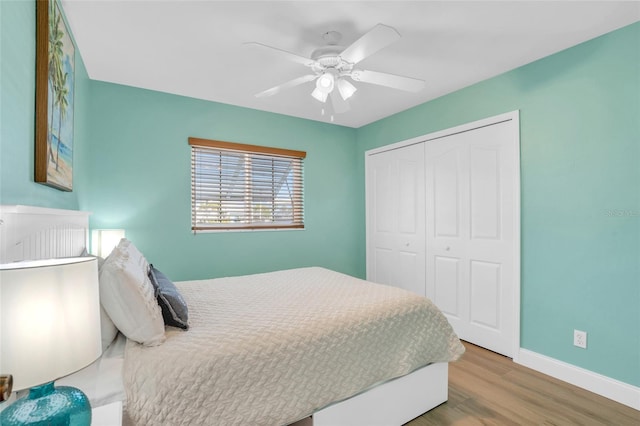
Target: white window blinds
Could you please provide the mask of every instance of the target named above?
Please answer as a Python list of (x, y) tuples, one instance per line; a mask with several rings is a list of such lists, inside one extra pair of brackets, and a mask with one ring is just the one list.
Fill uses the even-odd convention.
[(192, 230), (196, 232), (206, 230), (252, 229), (304, 228), (303, 187), (303, 159), (307, 156), (305, 152), (193, 138), (188, 138), (191, 149), (191, 194)]

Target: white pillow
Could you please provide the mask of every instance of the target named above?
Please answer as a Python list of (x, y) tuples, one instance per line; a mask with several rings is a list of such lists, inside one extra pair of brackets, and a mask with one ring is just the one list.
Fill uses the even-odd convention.
[[(104, 352), (107, 347), (111, 344), (117, 335), (118, 331), (115, 325), (106, 313), (101, 302), (100, 307), (101, 329), (101, 341), (102, 351)], [(96, 257), (98, 264), (98, 271), (99, 273), (105, 261), (102, 257), (90, 255), (85, 247), (80, 256), (83, 257)]]
[(129, 240), (123, 238), (118, 245), (105, 261), (100, 272), (100, 297), (104, 309), (115, 325), (127, 338), (148, 346), (160, 345), (164, 340), (164, 324), (160, 308), (157, 302), (152, 285), (148, 276), (149, 264), (143, 256)]
[(113, 342), (118, 332), (118, 330), (113, 322), (105, 311), (103, 307), (101, 302), (100, 310), (101, 328), (101, 333), (102, 351), (104, 352), (109, 345)]

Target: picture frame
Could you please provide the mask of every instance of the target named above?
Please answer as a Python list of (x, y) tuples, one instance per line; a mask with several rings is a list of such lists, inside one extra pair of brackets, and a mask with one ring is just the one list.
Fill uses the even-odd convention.
[(63, 17), (60, 6), (56, 0), (36, 0), (36, 62), (35, 125), (35, 165), (34, 181), (65, 191), (73, 191), (73, 144), (74, 128), (73, 123), (75, 76), (75, 47), (69, 30)]

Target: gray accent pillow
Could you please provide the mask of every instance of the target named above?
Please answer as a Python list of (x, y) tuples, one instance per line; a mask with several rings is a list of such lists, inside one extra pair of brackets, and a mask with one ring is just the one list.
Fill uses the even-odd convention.
[(167, 325), (177, 327), (186, 330), (188, 329), (188, 308), (186, 303), (173, 282), (151, 264), (149, 270), (149, 277), (155, 290), (158, 303), (160, 305), (164, 322)]

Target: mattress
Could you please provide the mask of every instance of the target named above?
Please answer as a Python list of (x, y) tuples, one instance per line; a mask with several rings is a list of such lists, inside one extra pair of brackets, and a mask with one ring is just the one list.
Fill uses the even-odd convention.
[(397, 288), (375, 284), (325, 269), (314, 267), (237, 277), (176, 283), (189, 307), (190, 330), (184, 331), (167, 327), (166, 342), (159, 346), (146, 347), (127, 340), (122, 377), (127, 394), (125, 405), (125, 424), (218, 425), (286, 425), (301, 419), (330, 404), (353, 396), (377, 383), (401, 376), (430, 363), (456, 360), (465, 350), (444, 316), (428, 299)]

